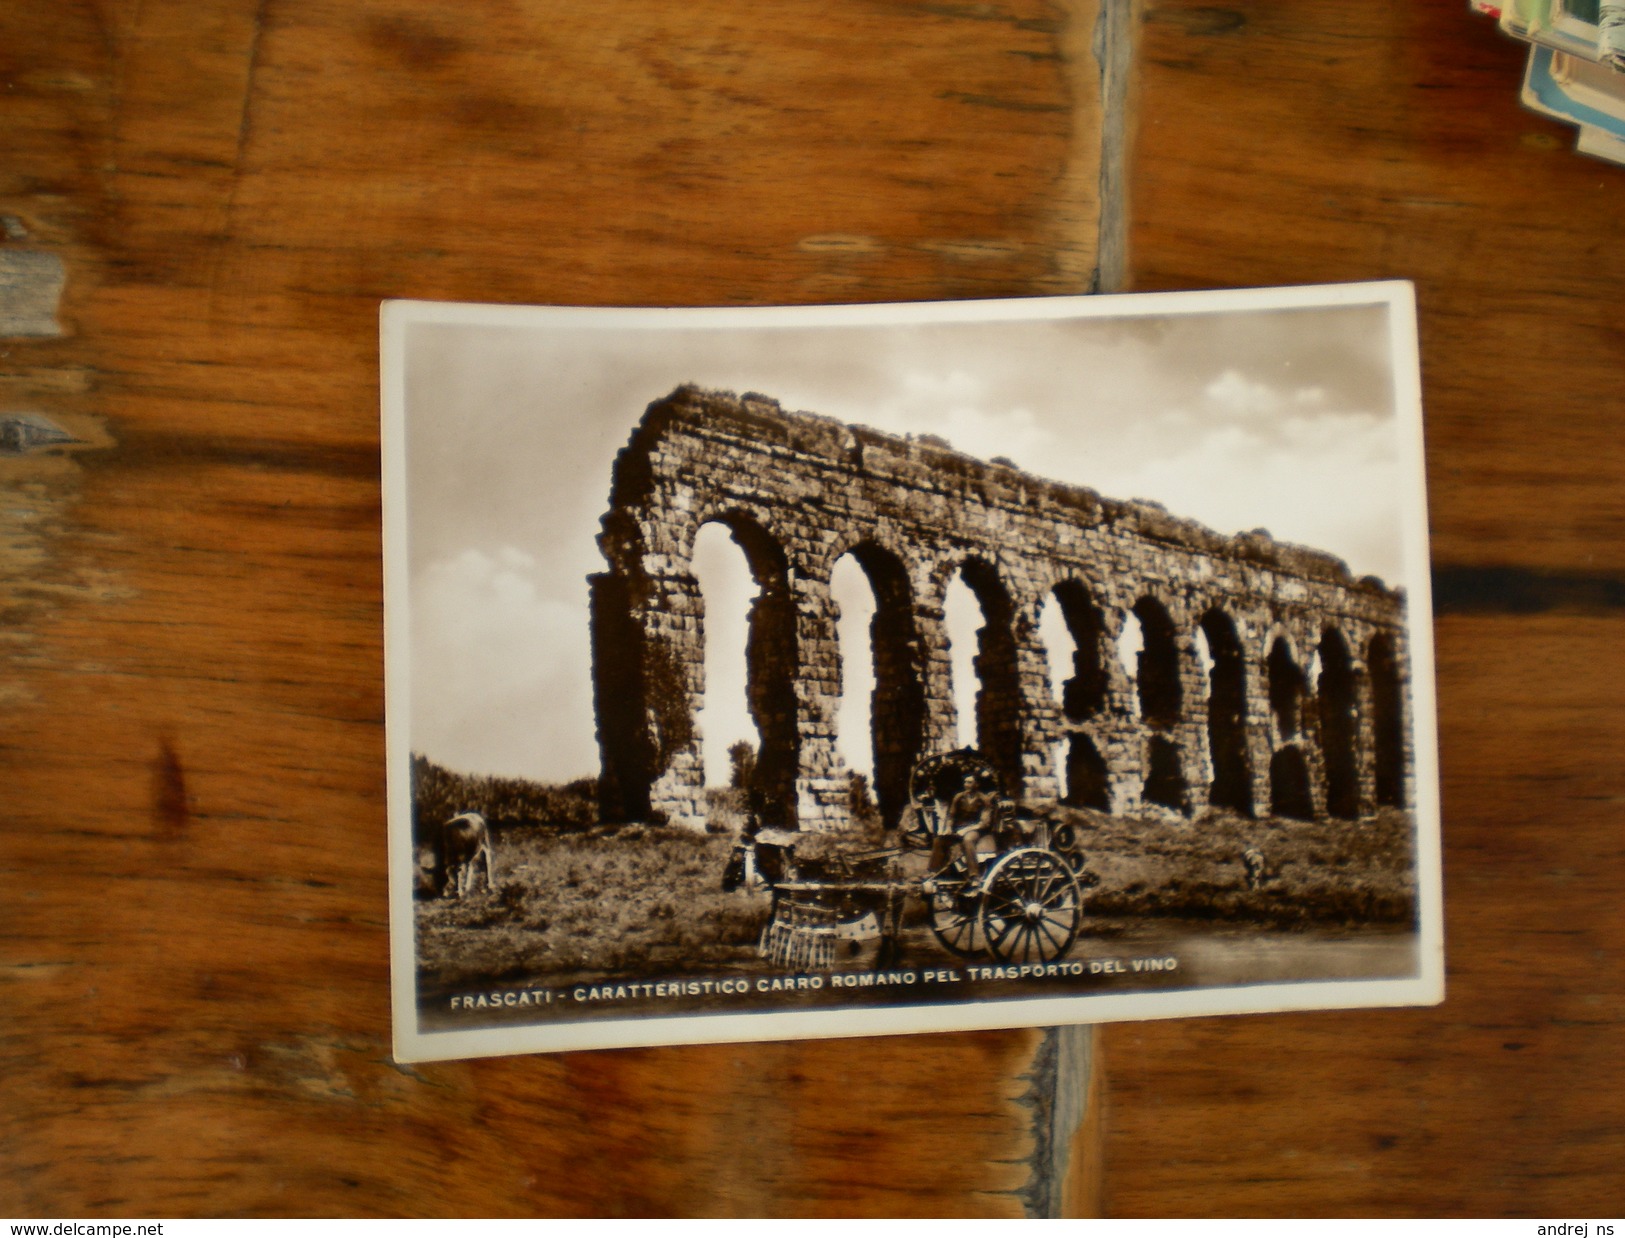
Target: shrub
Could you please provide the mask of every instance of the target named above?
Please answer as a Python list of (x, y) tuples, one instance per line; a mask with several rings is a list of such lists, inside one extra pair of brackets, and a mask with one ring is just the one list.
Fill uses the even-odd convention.
[(523, 779), (460, 774), (449, 771), (419, 753), (412, 758), (414, 837), (427, 842), (428, 830), (463, 811), (476, 811), (497, 827), (521, 824), (544, 824), (571, 830), (587, 829), (597, 822), (597, 779), (585, 778), (562, 784), (544, 784)]
[(706, 814), (706, 833), (732, 838), (738, 836), (747, 822), (747, 791), (740, 789), (708, 788), (705, 792)]
[(730, 788), (742, 792), (748, 790), (754, 782), (757, 761), (755, 749), (748, 741), (740, 740), (731, 745), (727, 751), (730, 767)]

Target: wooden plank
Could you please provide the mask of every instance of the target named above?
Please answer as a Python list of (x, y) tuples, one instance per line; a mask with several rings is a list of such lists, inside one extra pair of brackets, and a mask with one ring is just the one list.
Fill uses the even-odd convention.
[(1618, 379), (1625, 365), (1620, 299), (1625, 257), (1613, 239), (1625, 223), (1625, 170), (1572, 154), (1573, 133), (1517, 106), (1523, 50), (1461, 6), (1270, 3), (1231, 8), (1176, 1), (1148, 6), (1140, 32), (1141, 116), (1132, 187), (1131, 280), (1141, 289), (1404, 277), (1418, 282), (1435, 561), (1442, 613), (1437, 629), (1445, 823), (1447, 1002), (1435, 1010), (1301, 1015), (1113, 1027), (1103, 1034), (1108, 1075), (1107, 1208), (1116, 1215), (1577, 1215), (1618, 1211), (1625, 1140), (1616, 1098), (1625, 1088), (1617, 1045), (1625, 1015), (1625, 918), (1619, 914), (1618, 754), (1625, 739), (1619, 647), (1625, 592)]
[(0, 414), (43, 416), (79, 441), (70, 448), (0, 457), (0, 778), (7, 788), (0, 861), (14, 895), (0, 924), (0, 1039), (8, 1120), (0, 1130), (0, 1210), (12, 1214), (1039, 1214), (1094, 1206), (1099, 1158), (1075, 1139), (1093, 1093), (1087, 1035), (1026, 1032), (593, 1054), (398, 1068), (388, 1056), (375, 315), (385, 296), (604, 304), (780, 303), (1076, 292), (1095, 286), (1103, 119), (1093, 3), (956, 5), (886, 1), (589, 5), (489, 0), (452, 10), (423, 0), (67, 0), (0, 13), (7, 160), (0, 173), (1, 248), (62, 261), (61, 336), (0, 340)]
[(1522, 109), (1517, 99), (1525, 50), (1480, 16), (1448, 6), (1342, 6), (1329, 0), (1225, 9), (1177, 1), (1148, 8), (1141, 31), (1142, 94), (1132, 202), (1133, 287), (1145, 289), (1410, 278), (1418, 284), (1436, 561), (1444, 564), (1500, 564), (1617, 573), (1625, 566), (1625, 534), (1617, 505), (1625, 464), (1616, 448), (1618, 399), (1609, 389), (1625, 354), (1618, 304), (1625, 259), (1612, 241), (1625, 226), (1625, 169), (1572, 153), (1573, 130)]

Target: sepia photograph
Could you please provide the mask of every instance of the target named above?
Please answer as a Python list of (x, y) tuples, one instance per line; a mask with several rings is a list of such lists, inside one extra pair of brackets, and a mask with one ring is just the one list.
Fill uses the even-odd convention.
[(1379, 283), (1239, 291), (808, 308), (612, 309), (389, 302), (381, 323), (391, 918), (396, 1056), (405, 1061), (614, 1046), (880, 1034), (1440, 1001), (1443, 994), (1436, 751), (1422, 427), (1412, 287)]

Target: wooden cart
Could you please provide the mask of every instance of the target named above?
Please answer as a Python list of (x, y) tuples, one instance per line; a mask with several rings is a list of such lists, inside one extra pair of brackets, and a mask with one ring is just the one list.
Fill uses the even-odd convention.
[[(759, 830), (742, 841), (736, 857), (740, 874), (751, 873), (772, 891), (773, 909), (758, 949), (777, 966), (797, 970), (822, 970), (857, 952), (860, 943), (880, 939), (877, 966), (890, 966), (899, 959), (904, 909), (909, 896), (925, 903), (930, 929), (942, 946), (957, 956), (1020, 964), (1052, 961), (1065, 956), (1074, 945), (1084, 916), (1084, 888), (1092, 883), (1070, 830), (1052, 831), (1047, 822), (1019, 815), (988, 760), (973, 749), (962, 749), (921, 760), (910, 776), (910, 803), (899, 826), (899, 847), (814, 862), (796, 858), (794, 831)], [(996, 799), (993, 828), (982, 843), (981, 880), (972, 884), (958, 845), (936, 870), (920, 858), (949, 833), (948, 805), (969, 778)]]

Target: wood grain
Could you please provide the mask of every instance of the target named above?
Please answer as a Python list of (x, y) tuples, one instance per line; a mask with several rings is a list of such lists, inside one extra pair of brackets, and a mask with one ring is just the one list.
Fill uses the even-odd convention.
[(0, 932), (0, 1211), (14, 1215), (1039, 1214), (1095, 1207), (1099, 1160), (1074, 1143), (1091, 1094), (1087, 1036), (1039, 1032), (573, 1055), (399, 1068), (388, 1057), (375, 315), (383, 297), (601, 304), (783, 303), (1080, 292), (1095, 286), (1103, 123), (1092, 2), (949, 5), (891, 0), (582, 4), (484, 0), (456, 8), (417, 0), (67, 0), (0, 12), (3, 246), (62, 260), (61, 337), (0, 340), (0, 412), (47, 416), (79, 440), (72, 448), (0, 460), (0, 785), (6, 787), (0, 857), (9, 894)]
[(1419, 295), (1436, 580), (1446, 888), (1447, 1002), (1434, 1010), (1319, 1014), (1110, 1027), (1103, 1035), (1108, 1087), (1107, 1210), (1120, 1215), (1611, 1215), (1625, 1196), (1625, 1072), (1617, 1049), (1625, 1026), (1625, 922), (1618, 895), (1625, 864), (1619, 829), (1625, 686), (1617, 651), (1625, 634), (1625, 460), (1619, 375), (1625, 371), (1625, 254), (1615, 241), (1625, 224), (1625, 170), (1572, 154), (1573, 132), (1517, 106), (1523, 50), (1461, 6), (1265, 3), (1223, 8), (1182, 1), (1149, 5), (1140, 32), (1140, 113), (1131, 197), (1131, 279), (1138, 289), (1413, 278)]
[(21, 1214), (997, 1213), (1089, 1210), (1099, 1189), (1115, 1214), (1564, 1214), (1617, 1212), (1625, 1141), (1621, 1118), (1620, 711), (1622, 252), (1625, 171), (1572, 155), (1572, 132), (1516, 106), (1521, 51), (1460, 6), (1151, 3), (1142, 14), (1132, 185), (1131, 277), (1143, 289), (1409, 276), (1419, 283), (1436, 562), (1451, 588), (1439, 627), (1450, 997), (1440, 1009), (1203, 1020), (1109, 1028), (1103, 1145), (1035, 1102), (1058, 1049), (1040, 1032), (574, 1055), (397, 1069), (387, 1056), (374, 313), (382, 296), (632, 304), (870, 300), (1081, 291), (1097, 282), (1102, 120), (1089, 5), (882, 3), (581, 6), (490, 0), (451, 11), (423, 0), (72, 0), (0, 10), (0, 110), (8, 145), (0, 176), (4, 245), (63, 258), (62, 337), (0, 340), (0, 413), (45, 414), (81, 441), (70, 451), (0, 459), (0, 862), (8, 894), (0, 938), (0, 1211)]

